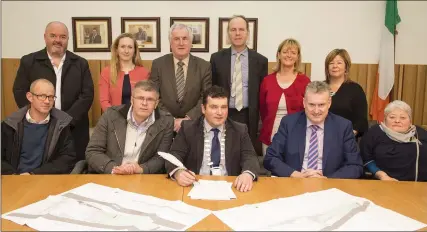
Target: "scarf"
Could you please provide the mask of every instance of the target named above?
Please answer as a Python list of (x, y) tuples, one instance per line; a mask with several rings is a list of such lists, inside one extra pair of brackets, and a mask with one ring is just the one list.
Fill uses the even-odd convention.
[(401, 143), (405, 143), (412, 142), (417, 143), (421, 146), (421, 142), (417, 139), (415, 135), (416, 133), (416, 129), (415, 125), (411, 125), (409, 129), (405, 132), (404, 133), (396, 132), (389, 128), (382, 122), (381, 121), (380, 127), (383, 132), (386, 133), (387, 136), (394, 141)]

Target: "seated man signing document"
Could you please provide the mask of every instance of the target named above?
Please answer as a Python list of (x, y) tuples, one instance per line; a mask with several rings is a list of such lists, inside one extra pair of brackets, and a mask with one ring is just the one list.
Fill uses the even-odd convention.
[(195, 173), (201, 175), (238, 176), (233, 184), (239, 191), (243, 192), (250, 191), (257, 176), (260, 168), (257, 157), (249, 136), (247, 126), (243, 124), (227, 119), (228, 113), (228, 95), (223, 87), (213, 86), (204, 92), (203, 97), (202, 110), (203, 116), (195, 120), (183, 122), (179, 131), (173, 142), (170, 153), (183, 163), (185, 167), (189, 169), (179, 168), (166, 160), (166, 171), (172, 177), (182, 186), (189, 186), (196, 180)]

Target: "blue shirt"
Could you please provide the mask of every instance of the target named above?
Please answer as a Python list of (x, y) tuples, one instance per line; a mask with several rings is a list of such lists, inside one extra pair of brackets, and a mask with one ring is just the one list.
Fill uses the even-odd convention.
[[(249, 72), (248, 63), (248, 50), (246, 47), (244, 50), (240, 52), (240, 56), (241, 68), (243, 84), (242, 83), (243, 93), (243, 108), (247, 108), (248, 106), (248, 70)], [(231, 48), (231, 73), (230, 90), (231, 90), (233, 79), (234, 71), (234, 67), (237, 55), (238, 52)], [(229, 104), (229, 108), (235, 108), (235, 97), (230, 97)]]

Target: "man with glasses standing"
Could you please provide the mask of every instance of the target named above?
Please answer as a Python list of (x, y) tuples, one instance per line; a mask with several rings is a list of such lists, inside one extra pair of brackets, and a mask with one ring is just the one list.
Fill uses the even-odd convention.
[(114, 174), (124, 175), (131, 174), (149, 174), (164, 173), (164, 160), (157, 153), (158, 151), (169, 152), (173, 136), (173, 117), (157, 108), (159, 101), (159, 95), (156, 84), (149, 80), (145, 80), (136, 83), (132, 92), (131, 103), (117, 106), (110, 107), (101, 117), (94, 130), (86, 151), (86, 157), (89, 173)]
[(44, 37), (46, 48), (36, 52), (26, 55), (21, 58), (20, 65), (14, 82), (13, 91), (15, 100), (18, 107), (21, 108), (25, 106), (29, 103), (26, 95), (30, 88), (30, 84), (34, 81), (40, 78), (45, 78), (53, 84), (56, 90), (55, 96), (58, 97), (54, 103), (54, 107), (63, 111), (71, 116), (72, 120), (70, 125), (75, 144), (77, 159), (80, 160), (84, 159), (84, 154), (89, 138), (89, 121), (88, 112), (92, 105), (94, 94), (94, 88), (92, 79), (87, 60), (67, 50), (69, 36), (67, 27), (62, 22), (51, 22), (46, 27)]
[(1, 155), (2, 160), (1, 169), (1, 174), (18, 174), (22, 175), (37, 174), (63, 174), (70, 173), (76, 162), (76, 155), (70, 129), (70, 123), (72, 119), (68, 114), (53, 107), (56, 98), (55, 93), (55, 89), (52, 83), (45, 79), (39, 79), (30, 84), (30, 91), (26, 93), (26, 97), (30, 104), (18, 110), (3, 121), (1, 125), (2, 132)]
[(191, 29), (184, 24), (173, 24), (169, 31), (169, 40), (172, 53), (153, 60), (151, 71), (150, 79), (154, 81), (159, 87), (160, 97), (159, 107), (164, 110), (172, 114), (175, 119), (174, 124), (174, 131), (178, 132), (181, 126), (182, 120), (198, 119), (202, 114), (201, 110), (202, 98), (202, 93), (212, 85), (210, 63), (189, 53), (192, 46), (193, 35)]

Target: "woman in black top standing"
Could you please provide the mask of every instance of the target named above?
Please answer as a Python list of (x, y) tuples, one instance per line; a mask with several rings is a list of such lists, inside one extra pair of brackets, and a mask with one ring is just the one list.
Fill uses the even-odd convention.
[(349, 72), (351, 65), (351, 60), (348, 52), (344, 49), (333, 49), (327, 56), (325, 60), (325, 69), (326, 81), (330, 86), (332, 90), (331, 94), (332, 96), (332, 103), (329, 111), (345, 118), (351, 121), (353, 125), (353, 131), (357, 139), (360, 137), (368, 130), (367, 109), (367, 102), (365, 92), (359, 84), (350, 80), (349, 77)]

